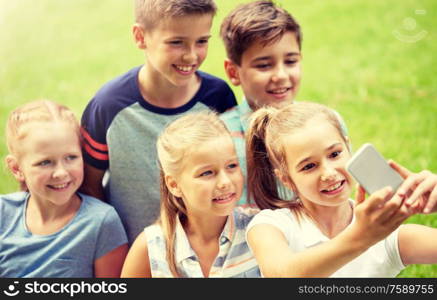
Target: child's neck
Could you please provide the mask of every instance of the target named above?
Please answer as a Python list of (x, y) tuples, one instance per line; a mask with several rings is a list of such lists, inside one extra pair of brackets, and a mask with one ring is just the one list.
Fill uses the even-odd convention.
[(39, 235), (47, 235), (55, 233), (61, 229), (74, 218), (81, 205), (81, 200), (79, 196), (75, 194), (69, 202), (62, 206), (58, 206), (33, 199), (31, 195), (26, 209), (25, 219), (27, 228), (31, 233)]
[(201, 80), (197, 75), (193, 75), (187, 84), (180, 86), (176, 86), (163, 77), (149, 66), (146, 63), (140, 70), (138, 77), (139, 88), (142, 96), (145, 101), (155, 106), (165, 108), (177, 108), (182, 106), (191, 100), (200, 88)]
[(188, 217), (187, 223), (185, 224), (184, 229), (188, 237), (195, 237), (203, 242), (217, 241), (223, 230), (227, 220), (227, 217), (207, 218), (198, 218)]
[(348, 201), (343, 204), (339, 206), (333, 207), (322, 207), (318, 205), (305, 205), (306, 210), (322, 233), (331, 239), (337, 235), (341, 232), (351, 223), (353, 215), (353, 209), (351, 204)]
[(219, 238), (226, 223), (227, 217), (219, 217), (221, 218), (209, 219), (197, 219), (191, 218), (184, 227), (186, 233), (191, 246), (198, 258), (202, 272), (205, 277), (209, 277), (210, 270), (219, 252)]

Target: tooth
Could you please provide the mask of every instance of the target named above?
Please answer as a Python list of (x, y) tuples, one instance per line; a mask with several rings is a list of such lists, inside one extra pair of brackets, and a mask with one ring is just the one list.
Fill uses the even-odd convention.
[(54, 188), (59, 189), (65, 188), (67, 185), (68, 184), (61, 184), (59, 185), (53, 185)]
[(191, 66), (176, 66), (176, 68), (184, 72), (188, 72), (192, 70), (193, 67)]

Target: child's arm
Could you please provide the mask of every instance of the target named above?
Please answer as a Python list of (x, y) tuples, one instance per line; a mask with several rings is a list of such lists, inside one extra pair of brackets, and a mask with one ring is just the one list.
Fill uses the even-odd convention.
[(428, 213), (437, 212), (437, 175), (432, 173), (429, 171), (422, 171), (419, 173), (413, 173), (404, 167), (395, 162), (390, 159), (389, 163), (393, 169), (394, 169), (406, 180), (404, 182), (397, 192), (400, 195), (405, 195), (406, 199), (405, 203), (415, 212), (424, 213)]
[(136, 239), (132, 245), (129, 251), (122, 269), (121, 278), (148, 278), (152, 277), (151, 274), (149, 257), (148, 252), (146, 235), (143, 231)]
[(128, 244), (123, 244), (99, 258), (95, 260), (94, 265), (94, 271), (95, 277), (100, 278), (119, 278), (120, 276), (122, 267), (125, 259), (128, 252)]
[(81, 192), (99, 199), (103, 201), (106, 201), (102, 184), (102, 181), (106, 170), (98, 169), (86, 163), (84, 165), (84, 179), (80, 189)]
[(356, 238), (348, 237), (344, 234), (339, 235), (330, 241), (299, 253), (292, 252), (283, 233), (273, 225), (265, 224), (258, 224), (249, 230), (248, 235), (248, 242), (259, 265), (261, 271), (264, 277), (325, 277), (329, 276), (348, 262), (363, 253), (367, 248), (363, 242)]
[(405, 265), (412, 264), (437, 264), (437, 228), (431, 228), (426, 226), (413, 224), (407, 224), (400, 227), (399, 236), (399, 248), (402, 261)]
[(373, 194), (364, 202), (364, 190), (360, 187), (357, 197), (357, 204), (355, 209), (356, 221), (335, 237), (329, 241), (301, 252), (297, 253), (290, 250), (287, 240), (280, 230), (272, 225), (262, 224), (257, 224), (249, 230), (247, 235), (249, 244), (258, 262), (263, 275), (267, 277), (325, 277), (330, 275), (365, 251), (371, 246), (384, 238), (394, 230), (408, 217), (407, 211), (401, 209), (402, 198), (395, 196), (390, 199), (392, 193), (390, 188), (385, 188)]

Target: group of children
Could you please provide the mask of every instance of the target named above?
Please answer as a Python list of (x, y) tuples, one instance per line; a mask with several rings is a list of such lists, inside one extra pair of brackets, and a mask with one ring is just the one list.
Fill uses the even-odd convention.
[(222, 22), (220, 33), (226, 49), (225, 71), (231, 83), (242, 88), (244, 97), (238, 105), (231, 89), (224, 80), (198, 70), (207, 54), (211, 26), (217, 8), (213, 0), (136, 0), (133, 34), (136, 45), (145, 53), (145, 63), (103, 85), (83, 111), (81, 126), (68, 108), (50, 101), (34, 101), (14, 110), (9, 116), (6, 134), (9, 153), (6, 164), (21, 186), (22, 192), (0, 196), (0, 277), (329, 277), (394, 277), (408, 264), (437, 263), (437, 240), (429, 237), (437, 235), (437, 229), (419, 225), (401, 225), (411, 214), (436, 212), (437, 208), (437, 175), (427, 171), (412, 173), (395, 162), (389, 163), (405, 180), (397, 191), (384, 188), (365, 198), (364, 190), (359, 186), (355, 201), (350, 200), (354, 182), (344, 166), (352, 154), (346, 126), (338, 113), (320, 104), (294, 101), (300, 84), (302, 35), (299, 25), (288, 12), (271, 1), (253, 1), (237, 7)]

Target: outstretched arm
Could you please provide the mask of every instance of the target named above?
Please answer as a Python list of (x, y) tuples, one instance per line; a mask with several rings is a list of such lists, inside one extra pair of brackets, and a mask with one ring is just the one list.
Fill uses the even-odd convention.
[(402, 226), (401, 227), (399, 233), (399, 247), (402, 260), (405, 265), (410, 264), (437, 264), (437, 228), (433, 228), (421, 225), (413, 224), (407, 224)]
[(266, 277), (324, 277), (329, 276), (346, 264), (361, 254), (374, 244), (387, 236), (397, 228), (408, 216), (406, 210), (401, 210), (402, 198), (395, 196), (390, 199), (392, 193), (390, 188), (385, 188), (373, 194), (364, 202), (364, 190), (360, 188), (357, 195), (357, 204), (355, 209), (356, 221), (331, 240), (322, 244), (298, 253), (291, 250), (285, 237), (279, 229), (269, 224), (258, 224), (249, 229), (247, 236), (248, 242), (260, 267), (262, 274)]
[(367, 247), (363, 241), (354, 237), (350, 234), (341, 234), (330, 241), (298, 253), (291, 251), (287, 241), (282, 232), (274, 226), (269, 224), (258, 224), (249, 230), (248, 235), (248, 242), (251, 247), (259, 265), (262, 274), (266, 277), (325, 277), (329, 276), (344, 265), (365, 251)]
[(152, 277), (151, 274), (149, 257), (148, 252), (146, 235), (143, 231), (136, 239), (132, 245), (127, 256), (122, 270), (121, 277), (124, 278), (148, 278)]

